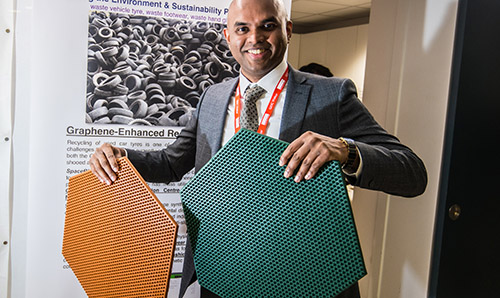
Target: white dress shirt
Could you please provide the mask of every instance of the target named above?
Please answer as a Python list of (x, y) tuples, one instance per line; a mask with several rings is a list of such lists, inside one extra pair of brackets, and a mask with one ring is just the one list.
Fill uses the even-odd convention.
[[(260, 121), (267, 108), (276, 87), (283, 74), (287, 68), (287, 64), (286, 61), (282, 61), (277, 67), (263, 77), (256, 83), (250, 82), (241, 72), (239, 76), (240, 89), (242, 96), (247, 87), (252, 84), (257, 84), (266, 90), (266, 92), (263, 97), (256, 102), (259, 119)], [(286, 94), (287, 84), (286, 84), (277, 100), (277, 102), (273, 112), (269, 120), (265, 135), (278, 139), (280, 130), (280, 125)], [(223, 146), (235, 133), (234, 121), (235, 115), (235, 97), (233, 93), (227, 110), (223, 135), (222, 144)]]

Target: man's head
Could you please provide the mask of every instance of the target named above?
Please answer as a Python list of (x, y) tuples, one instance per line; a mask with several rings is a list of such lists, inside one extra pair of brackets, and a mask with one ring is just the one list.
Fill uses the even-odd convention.
[(229, 8), (227, 26), (224, 32), (232, 54), (241, 67), (241, 71), (250, 81), (255, 82), (264, 76), (282, 61), (286, 51), (287, 45), (292, 33), (292, 23), (288, 20), (282, 0), (233, 0)]

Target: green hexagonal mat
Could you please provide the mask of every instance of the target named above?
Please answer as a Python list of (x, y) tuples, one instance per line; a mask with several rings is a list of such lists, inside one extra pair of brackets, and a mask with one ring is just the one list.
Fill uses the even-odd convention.
[(279, 166), (279, 158), (286, 147), (287, 143), (247, 130), (241, 130), (180, 190), (188, 232), (193, 250), (198, 279), (201, 285), (222, 297), (334, 297), (364, 276), (366, 272), (349, 201), (341, 171), (337, 162), (333, 161), (326, 165), (314, 179), (297, 183), (283, 176), (284, 168)]

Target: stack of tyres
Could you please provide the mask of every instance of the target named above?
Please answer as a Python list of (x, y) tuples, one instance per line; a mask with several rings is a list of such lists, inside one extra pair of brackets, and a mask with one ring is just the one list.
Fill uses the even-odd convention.
[(224, 25), (218, 23), (194, 22), (184, 20), (100, 12), (91, 12), (89, 17), (88, 38), (88, 50), (86, 122), (100, 124), (110, 123), (132, 125), (163, 126), (184, 126), (190, 118), (199, 101), (201, 95), (209, 86), (239, 75), (239, 65), (233, 57), (223, 36)]

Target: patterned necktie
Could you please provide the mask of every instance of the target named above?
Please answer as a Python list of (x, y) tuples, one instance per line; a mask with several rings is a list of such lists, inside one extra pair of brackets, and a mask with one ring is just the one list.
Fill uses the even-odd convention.
[(259, 124), (258, 114), (257, 109), (256, 103), (259, 98), (267, 91), (258, 85), (254, 85), (252, 86), (248, 86), (245, 91), (244, 96), (244, 104), (241, 112), (240, 123), (241, 128), (245, 128), (253, 131), (257, 131)]

